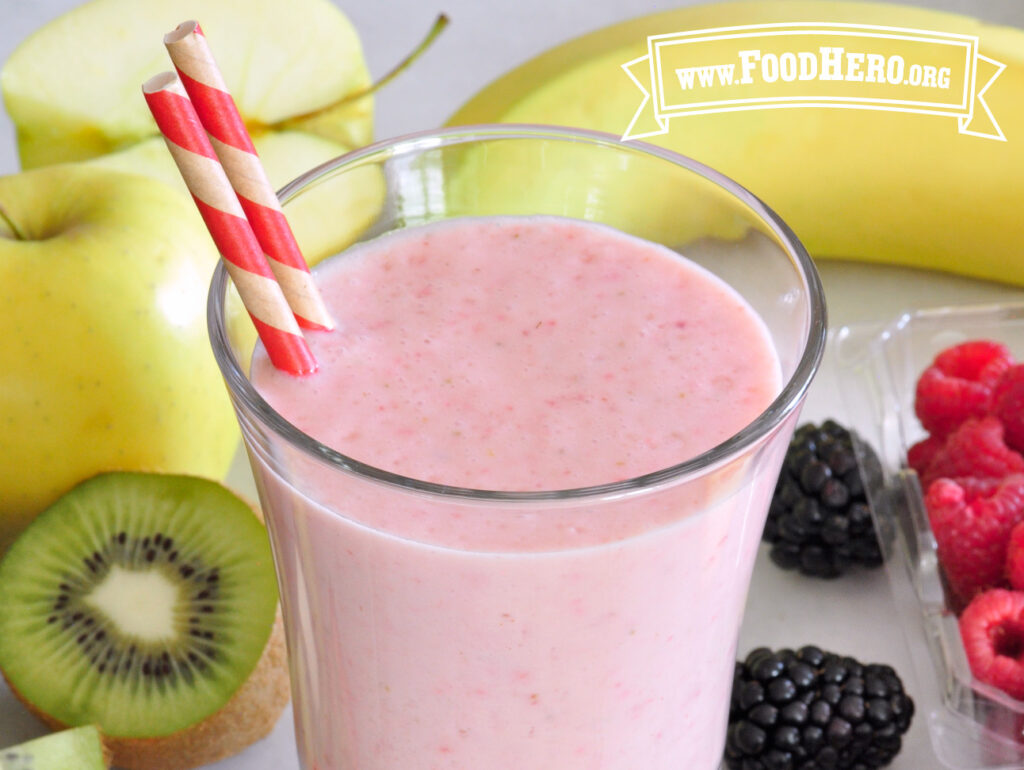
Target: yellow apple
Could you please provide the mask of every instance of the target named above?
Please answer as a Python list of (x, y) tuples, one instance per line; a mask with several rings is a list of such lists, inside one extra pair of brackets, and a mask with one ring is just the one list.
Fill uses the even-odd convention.
[(165, 185), (140, 176), (79, 164), (62, 164), (0, 178), (0, 423), (0, 551), (40, 511), (80, 480), (107, 469), (152, 470), (223, 478), (239, 441), (235, 419), (208, 342), (205, 320), (206, 292), (218, 255), (201, 223), (188, 215), (193, 204)]
[[(95, 159), (99, 164), (152, 176), (186, 192), (139, 90), (142, 81), (172, 66), (162, 43), (163, 35), (186, 19), (198, 19), (274, 186), (279, 187), (309, 169), (370, 141), (372, 133), (372, 97), (349, 98), (367, 88), (370, 80), (356, 32), (341, 11), (328, 0), (90, 0), (39, 29), (14, 51), (0, 75), (4, 103), (15, 126), (22, 167), (26, 169), (62, 162)], [(370, 177), (365, 188), (340, 195), (337, 190), (313, 192), (291, 207), (289, 217), (307, 259), (314, 262), (348, 242), (377, 214), (381, 196), (380, 181)], [(334, 207), (330, 217), (320, 216), (325, 205)], [(339, 194), (347, 207), (339, 210)]]

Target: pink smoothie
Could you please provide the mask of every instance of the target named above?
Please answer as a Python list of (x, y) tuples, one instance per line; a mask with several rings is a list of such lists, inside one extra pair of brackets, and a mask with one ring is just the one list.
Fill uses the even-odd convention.
[[(720, 462), (699, 476), (612, 495), (524, 503), (429, 495), (330, 469), (301, 452), (251, 448), (257, 480), (274, 539), (289, 621), (299, 747), (304, 767), (322, 770), (713, 770), (721, 758), (735, 641), (753, 557), (785, 442), (773, 442)], [(321, 368), (315, 376), (300, 380), (275, 371), (259, 352), (253, 364), (252, 381), (274, 409), (305, 432), (356, 461), (404, 476), (457, 487), (513, 491), (559, 490), (618, 481), (661, 470), (709, 450), (754, 420), (780, 392), (780, 367), (764, 325), (739, 296), (711, 274), (659, 246), (598, 226), (557, 218), (462, 219), (391, 234), (346, 252), (317, 270), (317, 280), (339, 325), (335, 332), (307, 335)]]

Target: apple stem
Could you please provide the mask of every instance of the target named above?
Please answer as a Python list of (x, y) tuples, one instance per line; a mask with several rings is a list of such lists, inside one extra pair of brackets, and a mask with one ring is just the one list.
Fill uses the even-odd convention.
[(393, 68), (378, 80), (364, 88), (349, 94), (340, 100), (322, 108), (306, 113), (290, 117), (288, 123), (311, 118), (345, 104), (353, 102), (372, 94), (394, 79), (418, 59), (432, 44), (437, 37), (442, 33), (449, 23), (449, 17), (442, 12), (437, 17), (423, 40)]
[(28, 240), (26, 237), (15, 224), (1, 204), (0, 207), (0, 222), (6, 225), (14, 236), (16, 240)]

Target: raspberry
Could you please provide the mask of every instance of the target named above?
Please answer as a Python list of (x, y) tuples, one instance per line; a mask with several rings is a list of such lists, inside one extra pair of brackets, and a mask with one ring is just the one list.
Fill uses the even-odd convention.
[(1002, 423), (994, 416), (981, 419), (969, 419), (947, 438), (942, 448), (935, 454), (922, 479), (922, 488), (927, 489), (934, 480), (941, 477), (951, 478), (967, 476), (998, 479), (1010, 474), (1024, 472), (1024, 457), (1004, 444)]
[(970, 417), (983, 417), (991, 408), (994, 384), (1013, 361), (1010, 351), (1002, 344), (984, 340), (976, 340), (948, 348), (939, 354), (918, 381), (915, 398), (915, 411), (922, 425), (932, 434), (941, 437), (949, 434)]
[(992, 392), (991, 386), (958, 378), (950, 377), (933, 366), (924, 372), (917, 383), (915, 399), (915, 411), (922, 425), (933, 435), (941, 437), (948, 434), (970, 417), (980, 417), (986, 414), (991, 406)]
[(976, 596), (962, 614), (959, 620), (960, 631), (970, 668), (975, 678), (991, 685), (1018, 699), (1024, 699), (1024, 592), (1001, 589), (992, 589)]
[(911, 446), (907, 452), (907, 462), (909, 466), (917, 472), (919, 477), (923, 477), (935, 456), (943, 446), (945, 442), (944, 439), (936, 436), (931, 436), (918, 442)]
[(1024, 591), (1024, 524), (1017, 524), (1011, 532), (1007, 552), (1005, 569), (1007, 578), (1010, 584), (1014, 589)]
[(958, 599), (969, 602), (977, 593), (1003, 584), (1005, 562), (1011, 533), (1017, 523), (1024, 520), (1024, 475), (1014, 475), (998, 483), (992, 480), (965, 479), (960, 482), (943, 477), (931, 484), (924, 500), (937, 545), (938, 555), (951, 589)]
[(999, 380), (994, 390), (992, 412), (1003, 424), (1007, 446), (1024, 453), (1024, 364), (1018, 364), (1008, 369)]
[[(982, 381), (993, 376), (993, 372), (1001, 372), (1014, 362), (1013, 355), (1004, 344), (990, 340), (973, 340), (950, 347), (939, 353), (932, 364), (949, 375), (954, 377), (977, 381)], [(995, 373), (994, 377), (998, 378), (999, 374)]]
[(725, 754), (726, 767), (732, 770), (775, 770), (781, 768), (848, 770), (870, 770), (887, 766), (901, 749), (902, 737), (911, 724), (915, 706), (894, 669), (885, 664), (862, 664), (853, 658), (826, 652), (811, 645), (798, 650), (757, 648), (735, 667)]

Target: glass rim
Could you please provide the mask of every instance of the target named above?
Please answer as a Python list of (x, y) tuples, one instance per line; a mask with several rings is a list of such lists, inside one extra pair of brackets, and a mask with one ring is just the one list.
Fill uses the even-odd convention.
[(401, 489), (446, 498), (509, 503), (620, 497), (703, 474), (765, 440), (801, 404), (822, 359), (827, 333), (826, 310), (823, 287), (811, 257), (786, 223), (767, 205), (739, 183), (690, 157), (641, 141), (624, 142), (616, 135), (592, 130), (542, 125), (513, 123), (469, 125), (421, 131), (379, 141), (337, 157), (307, 171), (277, 191), (282, 205), (317, 178), (344, 167), (355, 166), (372, 156), (390, 157), (411, 152), (490, 140), (517, 140), (542, 139), (608, 146), (657, 157), (707, 179), (750, 208), (780, 241), (803, 280), (809, 303), (809, 323), (800, 360), (774, 400), (757, 417), (727, 439), (700, 454), (665, 468), (620, 481), (555, 490), (521, 491), (475, 489), (425, 481), (376, 467), (347, 456), (317, 441), (284, 418), (266, 402), (247, 378), (229, 343), (224, 308), (228, 276), (222, 259), (216, 265), (209, 289), (207, 307), (208, 330), (214, 356), (232, 396), (277, 435), (302, 452), (338, 470)]

